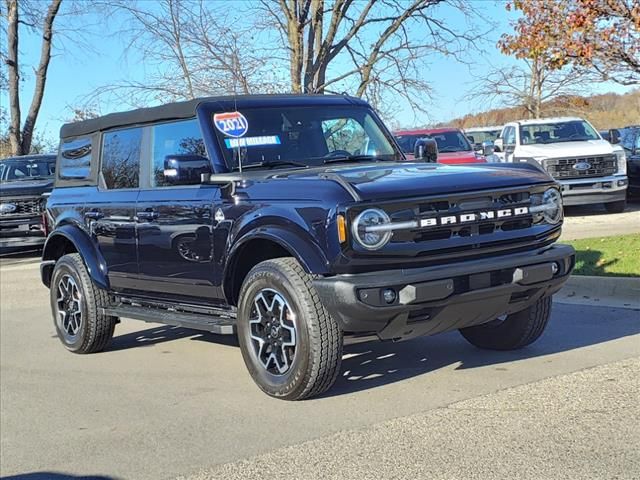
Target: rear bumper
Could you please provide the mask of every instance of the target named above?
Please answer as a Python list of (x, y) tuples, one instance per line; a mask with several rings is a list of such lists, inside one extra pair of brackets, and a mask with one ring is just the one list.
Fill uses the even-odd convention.
[[(523, 310), (541, 298), (552, 294), (559, 290), (568, 278), (575, 263), (575, 252), (571, 246), (556, 245), (541, 250), (439, 266), (317, 278), (314, 283), (324, 305), (345, 332), (376, 334), (379, 338), (399, 340), (438, 333), (488, 322), (503, 314)], [(390, 305), (383, 300), (383, 290), (391, 288), (396, 294), (396, 300)]]
[(28, 247), (41, 245), (45, 243), (45, 236), (42, 227), (42, 221), (40, 216), (15, 219), (6, 219), (4, 218), (0, 220), (0, 248)]
[(607, 177), (591, 178), (568, 180), (561, 181), (563, 198), (563, 202), (565, 206), (584, 205), (602, 203), (607, 203), (626, 199), (626, 192), (628, 184), (628, 178), (624, 175), (613, 175)]

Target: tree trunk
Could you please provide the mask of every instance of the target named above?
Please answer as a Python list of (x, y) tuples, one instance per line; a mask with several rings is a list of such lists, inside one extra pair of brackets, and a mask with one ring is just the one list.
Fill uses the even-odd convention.
[(19, 93), (19, 84), (20, 80), (19, 76), (18, 53), (18, 11), (17, 0), (7, 0), (6, 3), (8, 24), (7, 31), (7, 37), (8, 47), (6, 64), (8, 69), (10, 114), (11, 118), (9, 129), (9, 138), (12, 155), (23, 155), (20, 126), (21, 122), (21, 117)]
[(40, 60), (38, 68), (35, 73), (36, 79), (34, 92), (29, 111), (22, 129), (22, 150), (23, 154), (29, 153), (30, 149), (35, 125), (43, 99), (46, 83), (49, 64), (51, 57), (51, 51), (53, 31), (53, 24), (62, 0), (53, 0), (49, 7), (43, 25), (41, 52)]

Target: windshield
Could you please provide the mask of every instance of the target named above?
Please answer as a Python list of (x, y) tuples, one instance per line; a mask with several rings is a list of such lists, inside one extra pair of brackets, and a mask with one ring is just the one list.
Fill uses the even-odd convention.
[(395, 149), (384, 128), (373, 116), (368, 108), (354, 106), (298, 106), (300, 107), (247, 108), (239, 112), (218, 113), (213, 116), (215, 133), (229, 169), (237, 169), (240, 159), (243, 167), (278, 166), (317, 166), (334, 161), (400, 160), (402, 156)]
[(50, 160), (32, 159), (25, 159), (5, 160), (0, 163), (0, 179), (3, 183), (7, 181), (26, 180), (53, 178), (55, 171), (55, 158)]
[(586, 122), (581, 120), (563, 122), (526, 125), (520, 126), (520, 136), (522, 144), (542, 144), (592, 140), (600, 140), (598, 133)]
[(471, 143), (479, 145), (486, 141), (494, 142), (499, 137), (501, 130), (485, 130), (483, 131), (478, 131), (468, 132), (466, 135), (467, 138)]

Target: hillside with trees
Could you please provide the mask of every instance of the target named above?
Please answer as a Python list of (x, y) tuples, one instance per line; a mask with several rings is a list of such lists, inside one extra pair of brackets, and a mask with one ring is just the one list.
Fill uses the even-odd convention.
[[(580, 116), (589, 120), (599, 129), (605, 129), (640, 123), (640, 89), (636, 89), (623, 95), (611, 93), (589, 96), (572, 96), (562, 97), (543, 103), (541, 107), (540, 117), (563, 116)], [(525, 106), (494, 109), (479, 113), (466, 115), (452, 120), (443, 124), (466, 128), (476, 126), (501, 125), (507, 122), (530, 117)]]

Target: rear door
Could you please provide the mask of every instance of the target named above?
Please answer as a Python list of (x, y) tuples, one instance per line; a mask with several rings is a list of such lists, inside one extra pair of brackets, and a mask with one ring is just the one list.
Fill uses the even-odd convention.
[(150, 295), (166, 299), (190, 297), (196, 301), (213, 302), (220, 297), (219, 288), (215, 286), (215, 267), (213, 255), (214, 204), (219, 200), (219, 188), (209, 185), (203, 185), (196, 179), (193, 185), (174, 186), (164, 175), (164, 158), (169, 155), (207, 155), (197, 119), (191, 119), (154, 125), (149, 128), (150, 160), (143, 165), (143, 187), (137, 200), (138, 257), (141, 288)]
[(120, 292), (135, 290), (138, 272), (136, 238), (135, 207), (139, 192), (140, 168), (140, 159), (143, 154), (143, 143), (144, 129), (139, 127), (106, 131), (102, 137), (101, 162), (98, 178), (98, 187), (87, 198), (84, 210), (84, 220), (88, 229), (97, 242), (101, 253), (105, 261), (111, 288)]

